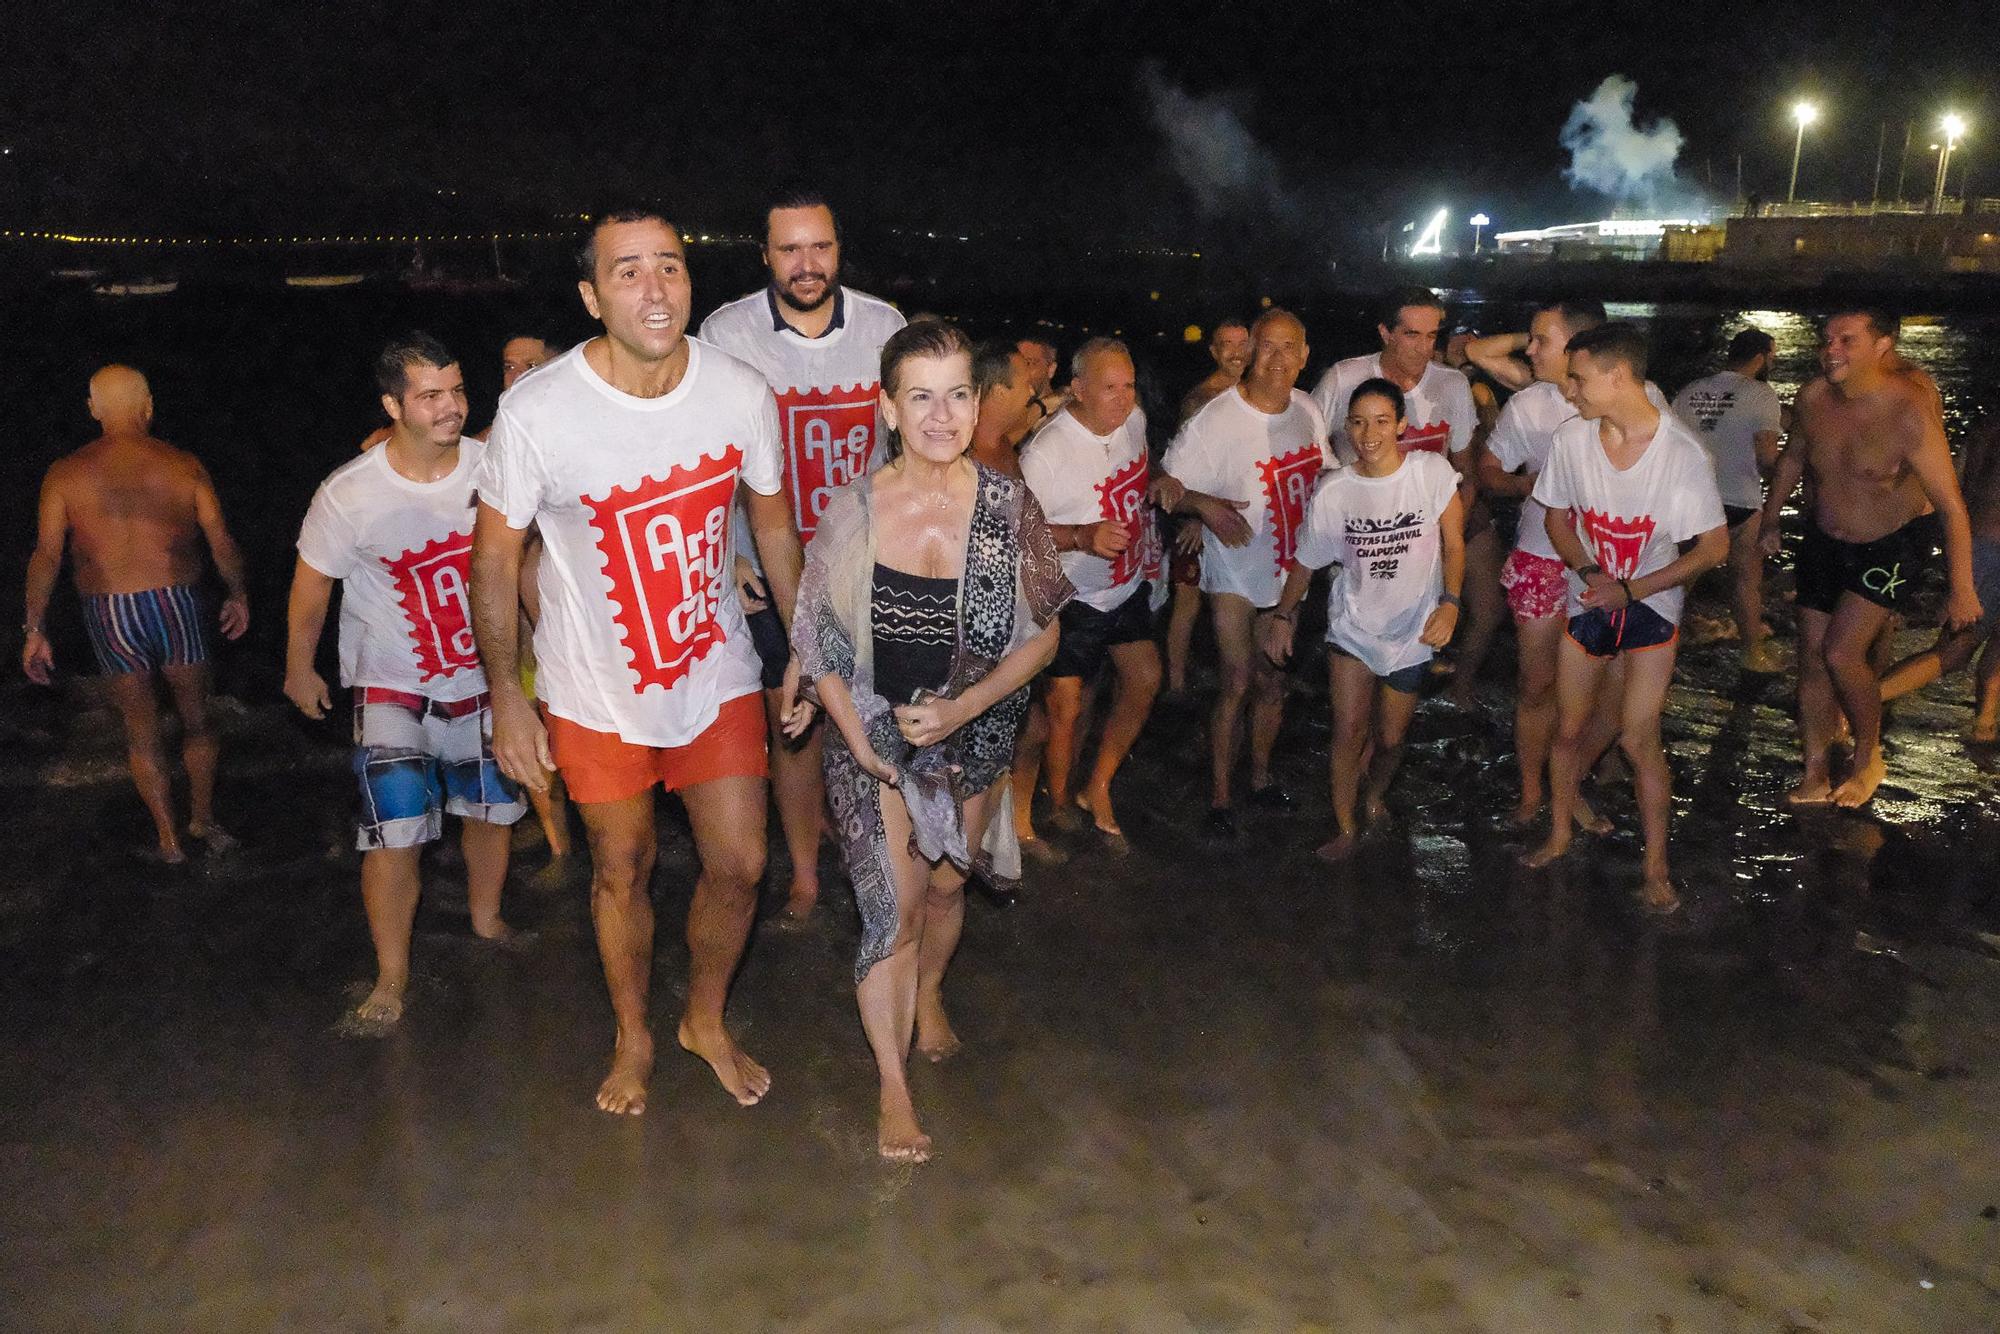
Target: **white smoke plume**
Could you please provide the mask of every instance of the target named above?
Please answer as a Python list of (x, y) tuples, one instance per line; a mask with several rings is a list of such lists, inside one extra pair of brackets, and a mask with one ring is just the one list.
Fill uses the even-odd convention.
[(1196, 97), (1167, 78), (1156, 63), (1148, 62), (1139, 75), (1154, 123), (1167, 140), (1171, 162), (1203, 214), (1211, 217), (1240, 209), (1266, 209), (1281, 217), (1291, 217), (1296, 203), (1286, 187), (1278, 161), (1257, 139), (1239, 114), (1223, 97)]
[(1571, 153), (1571, 162), (1563, 174), (1573, 185), (1596, 192), (1618, 202), (1654, 206), (1681, 202), (1693, 193), (1677, 178), (1674, 166), (1684, 139), (1673, 121), (1661, 118), (1642, 125), (1634, 119), (1637, 83), (1621, 74), (1607, 76), (1589, 97), (1574, 106), (1560, 136), (1561, 145)]

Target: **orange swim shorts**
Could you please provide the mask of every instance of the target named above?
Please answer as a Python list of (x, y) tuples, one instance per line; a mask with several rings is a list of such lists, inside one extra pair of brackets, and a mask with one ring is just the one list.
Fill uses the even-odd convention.
[(715, 720), (689, 743), (676, 747), (656, 747), (630, 743), (611, 733), (597, 731), (543, 711), (551, 752), (572, 799), (581, 803), (613, 802), (636, 796), (658, 783), (671, 792), (729, 776), (767, 777), (768, 771), (764, 701), (758, 691), (724, 702)]

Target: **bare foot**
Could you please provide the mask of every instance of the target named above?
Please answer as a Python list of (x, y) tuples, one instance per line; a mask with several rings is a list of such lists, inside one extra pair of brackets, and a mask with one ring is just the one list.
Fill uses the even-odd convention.
[(928, 1161), (932, 1152), (932, 1141), (919, 1127), (907, 1090), (892, 1092), (885, 1087), (881, 1095), (878, 1128), (878, 1151), (883, 1159), (895, 1162), (920, 1163)]
[(399, 1021), (403, 1011), (403, 984), (378, 980), (373, 990), (356, 1008), (353, 1015), (354, 1022), (361, 1027), (380, 1030), (393, 1026)]
[(188, 831), (191, 837), (203, 841), (207, 856), (220, 857), (228, 855), (240, 847), (240, 841), (217, 823), (212, 821), (190, 824)]
[(653, 1041), (650, 1033), (642, 1033), (629, 1041), (622, 1035), (615, 1046), (611, 1068), (596, 1094), (596, 1104), (602, 1110), (615, 1115), (641, 1115), (645, 1110), (649, 1081), (654, 1059)]
[(958, 1052), (962, 1046), (945, 1013), (941, 1001), (924, 1002), (920, 997), (917, 1008), (915, 1048), (917, 1052), (933, 1063), (942, 1062)]
[(1573, 820), (1577, 828), (1596, 836), (1604, 836), (1613, 832), (1614, 826), (1610, 819), (1598, 812), (1586, 801), (1579, 798), (1573, 816)]
[(818, 901), (819, 885), (815, 882), (807, 885), (794, 884), (789, 895), (783, 914), (782, 925), (789, 926), (804, 925), (810, 918)]
[(1372, 825), (1384, 821), (1389, 813), (1381, 796), (1370, 794), (1364, 801), (1362, 813), (1363, 823)]
[(136, 854), (139, 859), (158, 865), (173, 867), (185, 865), (188, 859), (184, 851), (176, 844), (166, 844), (148, 848), (141, 847)]
[(1974, 744), (1992, 744), (2000, 740), (2000, 719), (1977, 719), (1966, 734), (1966, 740)]
[(1647, 913), (1659, 916), (1671, 915), (1682, 907), (1682, 902), (1669, 879), (1663, 874), (1657, 877), (1648, 876), (1639, 893), (1640, 904)]
[(1549, 839), (1533, 852), (1523, 854), (1519, 859), (1522, 865), (1531, 869), (1539, 869), (1547, 867), (1566, 855), (1570, 846), (1570, 835), (1565, 831), (1552, 830)]
[(1786, 804), (1797, 806), (1817, 806), (1829, 804), (1833, 796), (1830, 781), (1826, 776), (1808, 773), (1801, 782), (1786, 793), (1783, 799)]
[(685, 1018), (678, 1029), (678, 1040), (684, 1049), (700, 1057), (708, 1063), (727, 1092), (742, 1106), (753, 1106), (768, 1093), (772, 1082), (769, 1073), (740, 1049), (718, 1024), (712, 1035), (697, 1036)]
[(1323, 862), (1337, 865), (1344, 862), (1353, 852), (1359, 841), (1355, 832), (1344, 832), (1317, 848), (1314, 855)]
[(1524, 796), (1514, 809), (1505, 819), (1506, 826), (1515, 829), (1524, 829), (1535, 823), (1544, 808), (1544, 801), (1541, 797), (1529, 798)]
[(1117, 822), (1108, 790), (1092, 790), (1081, 793), (1076, 797), (1076, 805), (1090, 815), (1097, 830), (1105, 834), (1118, 835), (1123, 833)]
[(1832, 800), (1836, 806), (1849, 809), (1857, 808), (1869, 802), (1886, 775), (1886, 763), (1879, 746), (1867, 762), (1856, 767), (1850, 775), (1833, 793)]

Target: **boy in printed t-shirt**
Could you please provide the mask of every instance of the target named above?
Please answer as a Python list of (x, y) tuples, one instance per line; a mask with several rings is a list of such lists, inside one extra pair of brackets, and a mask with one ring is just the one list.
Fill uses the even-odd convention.
[(1728, 532), (1711, 460), (1689, 430), (1670, 412), (1661, 412), (1646, 396), (1646, 341), (1633, 325), (1611, 323), (1573, 335), (1568, 344), (1569, 387), (1580, 416), (1558, 427), (1550, 457), (1534, 488), (1533, 499), (1546, 509), (1546, 533), (1569, 571), (1568, 630), (1558, 650), (1558, 737), (1550, 761), (1552, 826), (1546, 843), (1522, 860), (1531, 867), (1547, 866), (1569, 850), (1581, 776), (1593, 763), (1590, 724), (1600, 691), (1611, 691), (1619, 704), (1619, 744), (1633, 769), (1645, 847), (1642, 903), (1649, 912), (1670, 913), (1680, 906), (1669, 875), (1667, 849), (1671, 781), (1660, 737), (1660, 717), (1674, 669), (1678, 624), (1687, 585), (1727, 557)]
[(506, 939), (513, 933), (499, 915), (512, 826), (526, 810), (518, 788), (502, 774), (489, 747), (489, 693), (471, 630), (467, 569), (473, 528), (473, 480), (483, 446), (461, 435), (468, 409), (461, 372), (452, 354), (426, 333), (391, 342), (378, 359), (375, 373), (392, 426), (387, 442), (338, 468), (317, 490), (303, 524), (288, 611), (286, 694), (308, 717), (321, 718), (332, 704), (313, 663), (335, 582), (343, 585), (339, 645), (341, 682), (353, 691), (363, 899), (377, 956), (377, 981), (354, 1015), (363, 1024), (388, 1026), (400, 1019), (408, 977), (411, 928), (420, 893), (420, 848), (440, 835), (443, 813), (459, 815), (473, 930), (484, 939)]

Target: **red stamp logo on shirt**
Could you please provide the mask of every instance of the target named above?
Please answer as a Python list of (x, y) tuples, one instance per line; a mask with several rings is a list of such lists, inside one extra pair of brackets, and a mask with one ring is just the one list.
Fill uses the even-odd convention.
[(383, 558), (408, 625), (422, 681), (448, 676), (480, 665), (469, 620), (469, 585), (470, 532), (449, 534), (391, 559)]
[(724, 567), (728, 541), (729, 513), (743, 452), (733, 444), (718, 458), (703, 457), (691, 466), (675, 467), (664, 480), (647, 477), (635, 487), (615, 487), (605, 498), (582, 497), (591, 512), (611, 589), (614, 615), (636, 676), (634, 694), (653, 686), (671, 690), (711, 648), (727, 639), (718, 612), (730, 585)]
[(1259, 465), (1274, 537), (1277, 572), (1283, 575), (1293, 561), (1298, 537), (1315, 480), (1322, 467), (1322, 456), (1318, 445), (1310, 442), (1293, 451), (1262, 461)]
[(1112, 562), (1111, 579), (1114, 585), (1121, 585), (1131, 580), (1138, 571), (1145, 556), (1145, 504), (1149, 481), (1148, 458), (1143, 452), (1098, 486), (1101, 518), (1120, 523), (1126, 528), (1130, 545)]
[(1656, 529), (1656, 522), (1650, 514), (1629, 518), (1605, 514), (1584, 508), (1580, 512), (1585, 535), (1597, 564), (1614, 579), (1627, 579), (1635, 576), (1642, 556)]
[(871, 383), (831, 389), (791, 389), (776, 394), (785, 451), (785, 478), (802, 544), (809, 541), (834, 491), (865, 474), (874, 447), (877, 418), (876, 385)]
[(1398, 443), (1402, 453), (1406, 455), (1413, 452), (1431, 452), (1449, 455), (1450, 427), (1448, 421), (1440, 421), (1419, 426), (1415, 421), (1407, 423)]

